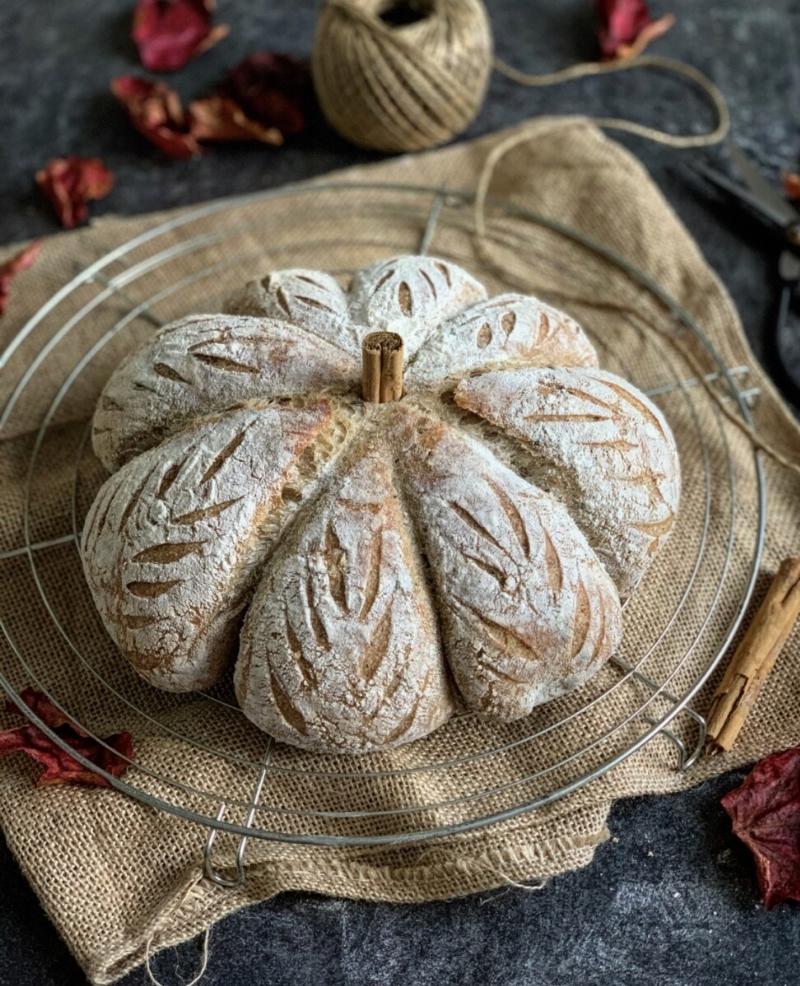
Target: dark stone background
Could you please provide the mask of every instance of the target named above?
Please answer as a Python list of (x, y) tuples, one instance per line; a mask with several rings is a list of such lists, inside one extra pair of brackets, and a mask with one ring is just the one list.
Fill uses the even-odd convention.
[[(743, 775), (736, 771), (681, 795), (618, 803), (609, 820), (613, 839), (600, 848), (590, 868), (555, 879), (540, 892), (507, 891), (421, 906), (376, 905), (289, 894), (231, 916), (212, 931), (208, 985), (373, 984), (529, 986), (613, 986), (763, 983), (778, 986), (798, 983), (800, 923), (797, 907), (785, 904), (766, 914), (758, 903), (748, 855), (733, 839), (718, 801)], [(130, 128), (106, 89), (111, 77), (138, 69), (128, 37), (129, 0), (9, 0), (0, 5), (2, 137), (0, 143), (0, 243), (55, 232), (55, 222), (32, 188), (32, 174), (48, 157), (69, 153), (102, 156), (117, 175), (117, 187), (93, 212), (137, 213), (272, 186), (378, 157), (349, 147), (317, 119), (303, 138), (283, 149), (227, 147), (192, 162), (166, 162)], [(771, 174), (800, 164), (800, 0), (666, 0), (652, 4), (657, 12), (674, 11), (679, 23), (657, 49), (700, 66), (716, 80), (730, 101), (736, 138)], [(758, 224), (693, 185), (682, 167), (688, 154), (620, 137), (641, 157), (730, 290), (757, 354), (771, 366), (777, 248)], [(677, 83), (646, 73), (628, 73), (544, 90), (524, 89), (495, 76), (485, 107), (466, 136), (475, 136), (546, 111), (631, 116), (676, 131), (705, 128), (710, 115), (700, 100)], [(590, 0), (488, 0), (499, 54), (515, 65), (539, 72), (595, 55)], [(0, 986), (72, 986), (86, 981), (55, 933), (1, 841)], [(309, 0), (220, 0), (220, 19), (232, 24), (231, 37), (169, 80), (186, 97), (210, 87), (227, 68), (255, 49), (308, 52), (317, 8)], [(191, 978), (199, 956), (196, 942), (157, 956), (154, 971), (169, 985)], [(145, 982), (142, 969), (125, 978), (126, 985)], [(708, 157), (724, 164), (724, 153), (709, 152)]]

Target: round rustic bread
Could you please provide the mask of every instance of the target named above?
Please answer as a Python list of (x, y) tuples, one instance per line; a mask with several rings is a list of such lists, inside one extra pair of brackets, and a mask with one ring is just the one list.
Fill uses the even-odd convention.
[[(139, 674), (161, 689), (184, 691), (209, 687), (236, 656), (235, 690), (243, 711), (255, 724), (279, 740), (315, 751), (356, 753), (388, 748), (424, 736), (463, 708), (510, 721), (583, 683), (617, 650), (622, 632), (621, 599), (631, 592), (674, 525), (680, 492), (679, 462), (672, 434), (660, 411), (630, 383), (598, 368), (595, 350), (575, 320), (533, 298), (509, 293), (488, 299), (480, 282), (447, 260), (408, 256), (383, 261), (357, 274), (346, 293), (327, 273), (283, 270), (248, 285), (231, 300), (226, 314), (192, 316), (166, 327), (115, 371), (99, 399), (93, 425), (93, 449), (113, 474), (95, 497), (80, 545), (88, 584), (107, 630)], [(373, 404), (360, 398), (362, 343), (374, 331), (401, 336), (406, 370), (402, 399)]]

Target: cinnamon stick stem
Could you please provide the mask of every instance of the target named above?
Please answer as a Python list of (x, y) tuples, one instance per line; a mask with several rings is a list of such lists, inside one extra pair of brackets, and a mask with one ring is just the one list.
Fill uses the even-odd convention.
[(402, 337), (395, 333), (387, 332), (373, 332), (364, 337), (362, 344), (362, 395), (365, 402), (382, 403), (399, 400), (403, 393), (404, 347)]
[(714, 754), (730, 750), (756, 701), (766, 678), (771, 670), (800, 613), (800, 557), (789, 557), (782, 562), (758, 611), (729, 663), (725, 674), (713, 697), (707, 718), (707, 737), (706, 752)]

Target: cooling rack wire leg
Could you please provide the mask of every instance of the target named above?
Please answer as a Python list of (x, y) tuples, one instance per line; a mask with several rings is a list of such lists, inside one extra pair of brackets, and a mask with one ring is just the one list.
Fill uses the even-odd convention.
[[(204, 864), (204, 872), (207, 879), (224, 888), (231, 888), (241, 886), (246, 882), (246, 875), (244, 865), (245, 854), (248, 841), (248, 836), (240, 836), (235, 857), (236, 875), (233, 879), (222, 875), (216, 867), (212, 859), (212, 853), (219, 829), (211, 828), (208, 833), (203, 852)], [(255, 820), (258, 810), (271, 759), (271, 753), (272, 741), (270, 740), (266, 756), (254, 788), (249, 808), (245, 820), (245, 826), (250, 828)], [(223, 801), (216, 816), (219, 821), (224, 818), (227, 806)]]
[(427, 255), (431, 243), (433, 239), (443, 206), (448, 203), (448, 195), (446, 186), (443, 186), (441, 190), (437, 192), (433, 199), (427, 220), (417, 248), (418, 255), (422, 256)]
[[(721, 372), (710, 372), (701, 378), (695, 377), (685, 378), (676, 382), (672, 382), (651, 388), (644, 392), (651, 398), (665, 395), (699, 386), (704, 382), (711, 383), (724, 378)], [(760, 387), (751, 387), (737, 391), (739, 395), (748, 405), (752, 405), (761, 392)], [(728, 374), (731, 378), (745, 378), (750, 371), (748, 366), (742, 365), (726, 369)], [(731, 400), (731, 394), (723, 393), (723, 399)]]
[[(675, 715), (686, 715), (693, 723), (697, 732), (696, 742), (691, 748), (674, 732), (664, 725), (658, 732), (672, 743), (678, 751), (678, 760), (677, 769), (682, 772), (687, 771), (696, 764), (704, 748), (706, 737), (706, 719), (687, 704), (682, 704), (678, 698), (664, 689), (654, 680), (636, 669), (621, 658), (616, 657), (612, 660), (616, 665), (661, 698), (678, 708)], [(656, 725), (659, 720), (644, 714), (643, 718), (652, 725)]]

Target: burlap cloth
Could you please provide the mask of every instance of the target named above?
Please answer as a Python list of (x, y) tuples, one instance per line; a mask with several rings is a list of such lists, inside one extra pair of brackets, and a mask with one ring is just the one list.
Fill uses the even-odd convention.
[[(62, 936), (93, 982), (108, 983), (142, 961), (146, 942), (157, 948), (186, 939), (237, 908), (290, 888), (375, 900), (413, 902), (449, 897), (584, 866), (602, 839), (611, 802), (624, 795), (673, 791), (800, 739), (800, 638), (794, 634), (733, 754), (679, 774), (669, 742), (660, 736), (599, 779), (542, 809), (481, 829), (415, 846), (326, 848), (253, 840), (247, 845), (245, 885), (226, 890), (202, 878), (203, 828), (112, 791), (33, 787), (34, 766), (22, 756), (0, 760), (0, 817), (9, 845)], [(2, 374), (0, 405), (37, 353), (43, 360), (6, 423), (0, 448), (0, 552), (24, 545), (23, 511), (28, 467), (43, 414), (79, 358), (139, 298), (162, 292), (151, 307), (163, 319), (215, 305), (226, 288), (277, 263), (350, 269), (391, 251), (415, 249), (430, 194), (405, 198), (393, 191), (344, 196), (321, 189), (300, 198), (261, 201), (209, 214), (162, 237), (162, 248), (197, 235), (205, 264), (219, 266), (212, 279), (190, 279), (178, 293), (168, 288), (193, 269), (181, 252), (166, 256), (145, 275), (92, 307), (104, 288), (102, 280), (79, 287), (33, 330)], [(137, 765), (127, 776), (137, 787), (207, 814), (217, 811), (219, 792), (227, 793), (229, 821), (241, 821), (266, 741), (228, 706), (202, 698), (165, 696), (143, 685), (120, 663), (96, 620), (80, 575), (73, 543), (36, 552), (36, 583), (25, 555), (0, 560), (0, 611), (16, 652), (3, 640), (2, 670), (17, 686), (36, 681), (99, 733), (129, 728), (135, 736)], [(642, 715), (623, 722), (648, 692), (630, 678), (604, 698), (622, 672), (611, 667), (579, 693), (536, 713), (539, 738), (497, 756), (467, 758), (530, 733), (531, 722), (503, 728), (466, 720), (383, 760), (359, 761), (354, 776), (307, 779), (293, 772), (269, 774), (263, 802), (296, 811), (294, 815), (263, 808), (256, 821), (266, 829), (370, 835), (445, 825), (501, 810), (567, 784), (643, 734)], [(737, 611), (753, 555), (756, 524), (756, 489), (751, 445), (732, 425), (722, 424), (709, 397), (698, 388), (658, 398), (678, 434), (686, 488), (678, 533), (626, 613), (625, 657), (674, 690), (683, 693), (708, 664)], [(754, 409), (756, 425), (789, 455), (800, 456), (800, 433), (752, 357), (730, 300), (693, 242), (636, 159), (585, 121), (573, 119), (517, 148), (498, 168), (492, 192), (584, 231), (637, 264), (695, 315), (729, 367), (750, 366), (745, 386), (761, 388)], [(500, 277), (489, 274), (491, 285), (521, 283), (568, 309), (593, 329), (606, 365), (650, 387), (692, 372), (666, 341), (675, 329), (663, 308), (612, 265), (564, 237), (525, 225), (526, 249), (514, 239), (523, 220), (492, 212)], [(34, 541), (61, 537), (72, 529), (72, 494), (78, 461), (77, 525), (103, 473), (81, 442), (97, 391), (119, 355), (152, 330), (146, 319), (133, 319), (77, 373), (61, 396), (30, 475), (29, 536)], [(36, 269), (20, 278), (0, 330), (2, 344), (81, 267), (165, 217), (107, 218), (82, 231), (51, 238)], [(495, 136), (477, 142), (343, 173), (350, 179), (472, 188)], [(800, 550), (798, 478), (766, 461), (769, 515), (762, 572), (771, 572), (784, 555)], [(446, 253), (485, 273), (471, 236), (471, 213), (455, 207), (436, 233), (432, 252)], [(405, 767), (466, 756), (452, 769), (361, 778), (357, 772), (377, 766)], [(341, 764), (277, 749), (273, 765), (341, 770)], [(309, 819), (307, 809), (385, 811), (362, 819)], [(232, 877), (233, 838), (223, 835), (214, 850), (218, 866)], [(105, 276), (145, 258), (144, 247), (134, 246)], [(504, 785), (511, 788), (459, 805), (460, 795)], [(243, 224), (236, 241), (215, 239), (222, 225)], [(691, 725), (682, 714), (673, 727), (690, 742)], [(569, 755), (595, 736), (602, 739), (573, 762)], [(400, 806), (435, 805), (406, 815), (391, 814)], [(571, 712), (577, 715), (559, 728), (542, 731)], [(660, 699), (648, 709), (656, 717), (667, 709)], [(696, 357), (713, 370), (708, 357), (695, 345)], [(709, 685), (694, 702), (705, 709)], [(668, 621), (684, 594), (680, 618)], [(703, 541), (705, 502), (711, 519)]]

